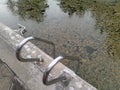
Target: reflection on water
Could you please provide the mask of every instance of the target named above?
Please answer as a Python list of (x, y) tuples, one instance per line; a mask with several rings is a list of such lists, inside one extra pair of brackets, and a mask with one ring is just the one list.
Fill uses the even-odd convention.
[(32, 19), (38, 22), (42, 21), (44, 17), (44, 15), (45, 9), (49, 6), (47, 5), (45, 0), (35, 0), (37, 1), (33, 0), (8, 0), (8, 2), (7, 3), (9, 8), (13, 13), (18, 14), (24, 19), (28, 18), (26, 19)]
[[(119, 90), (120, 88), (120, 67), (119, 69), (120, 63), (120, 25), (119, 27), (120, 21), (120, 9), (119, 4), (120, 6), (120, 1), (118, 0), (90, 0), (92, 1), (86, 0), (80, 0), (82, 1), (76, 0), (61, 0), (60, 5), (64, 12), (69, 14), (70, 15), (76, 14), (79, 15), (83, 14), (86, 10), (91, 10), (91, 11), (93, 15), (96, 19), (96, 30), (100, 32), (103, 36), (104, 33), (106, 33), (106, 38), (102, 45), (100, 46), (99, 47), (99, 51), (97, 48), (98, 53), (97, 54), (93, 53), (89, 59), (94, 60), (92, 61), (83, 60), (85, 63), (80, 66), (81, 72), (80, 76), (81, 76), (86, 79), (98, 88), (98, 89), (103, 90), (114, 90), (112, 89)], [(87, 52), (91, 52), (91, 50), (97, 50), (95, 49), (91, 49), (90, 47), (86, 47)], [(85, 43), (84, 45), (86, 45)], [(95, 58), (92, 58), (93, 57)]]
[[(53, 0), (49, 0), (45, 2), (39, 0), (39, 3), (43, 3), (36, 6), (36, 2), (28, 5), (28, 4), (27, 0), (17, 0), (19, 1), (13, 0), (8, 0), (8, 4), (4, 3), (2, 3), (6, 0), (2, 0), (1, 2), (0, 0), (0, 8), (4, 8), (0, 11), (0, 21), (4, 23), (13, 28), (16, 28), (16, 23), (20, 23), (26, 26), (27, 30), (28, 31), (26, 36), (31, 35), (52, 41), (55, 45), (56, 52), (56, 56), (63, 54), (65, 55), (72, 56), (71, 58), (72, 60), (74, 56), (75, 61), (71, 62), (68, 60), (62, 62), (65, 63), (69, 63), (69, 67), (73, 69), (74, 69), (77, 63), (79, 63), (79, 66), (77, 66), (78, 75), (79, 75), (90, 83), (96, 87), (101, 90), (119, 90), (120, 88), (120, 67), (119, 69), (120, 63), (120, 17), (120, 1), (116, 0), (56, 0), (58, 1)], [(36, 43), (42, 47), (39, 48), (41, 48), (47, 52), (50, 52), (52, 49), (47, 46), (40, 43)], [(47, 9), (46, 6), (46, 2), (49, 6)], [(41, 11), (42, 9), (44, 13), (40, 13)], [(41, 8), (37, 9), (39, 8), (37, 7), (43, 7)], [(41, 23), (36, 23), (39, 21)], [(36, 0), (32, 0), (30, 1), (34, 1)], [(24, 17), (25, 21), (23, 19)]]

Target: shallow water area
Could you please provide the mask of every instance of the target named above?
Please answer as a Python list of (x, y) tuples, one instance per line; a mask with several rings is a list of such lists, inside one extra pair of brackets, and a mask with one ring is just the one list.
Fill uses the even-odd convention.
[[(48, 40), (54, 43), (55, 45), (55, 57), (56, 57), (62, 54), (66, 55), (71, 57), (72, 61), (70, 59), (62, 62), (75, 71), (78, 75), (97, 88), (101, 90), (119, 90), (120, 88), (120, 67), (119, 69), (120, 63), (120, 26), (119, 28), (120, 20), (119, 22), (120, 16), (120, 8), (119, 10), (120, 1), (116, 0), (80, 0), (82, 1), (76, 0), (41, 0), (42, 1), (36, 0), (36, 2), (35, 2), (30, 1), (33, 3), (28, 3), (27, 0), (0, 0), (0, 8), (2, 8), (0, 11), (0, 22), (1, 22), (7, 25), (13, 29), (14, 29), (18, 28), (17, 24), (21, 24), (25, 26), (27, 31), (24, 36), (25, 37), (32, 35), (37, 37), (40, 38)], [(53, 56), (51, 46), (43, 44), (44, 43), (38, 42), (37, 41), (37, 45), (47, 53)], [(79, 62), (76, 62), (76, 58), (77, 60)], [(75, 64), (79, 63), (79, 65)], [(76, 71), (76, 67), (77, 65), (77, 69)]]

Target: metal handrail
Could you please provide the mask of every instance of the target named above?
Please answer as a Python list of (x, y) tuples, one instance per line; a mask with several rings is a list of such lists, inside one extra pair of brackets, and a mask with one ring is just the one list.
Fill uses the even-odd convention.
[(38, 58), (28, 58), (30, 59), (21, 57), (21, 55), (20, 55), (22, 47), (29, 41), (31, 40), (35, 40), (33, 39), (40, 41), (53, 45), (54, 49), (53, 53), (54, 51), (54, 58), (55, 56), (55, 47), (54, 43), (51, 42), (43, 39), (38, 38), (31, 36), (26, 38), (22, 41), (21, 42), (17, 47), (16, 52), (16, 56), (19, 61), (23, 62), (27, 62), (40, 61), (40, 59)]
[[(43, 77), (43, 83), (46, 85), (50, 85), (63, 80), (65, 81), (63, 82), (68, 81), (68, 77), (67, 76), (62, 74), (62, 75), (57, 78), (53, 79), (48, 81), (48, 77), (50, 72), (58, 62), (64, 59), (69, 59), (72, 57), (68, 56), (66, 56), (62, 57), (64, 56), (60, 56), (58, 57), (52, 61), (45, 71)], [(28, 58), (30, 59), (26, 58), (21, 57), (20, 52), (21, 54), (21, 50), (22, 48), (28, 41), (36, 39), (37, 40), (49, 43), (54, 44), (50, 42), (49, 41), (38, 38), (31, 36), (26, 38), (17, 46), (16, 52), (16, 56), (19, 61), (24, 62), (29, 62), (38, 61), (39, 63), (40, 59), (38, 58)]]
[[(78, 57), (66, 56), (60, 56), (58, 57), (51, 62), (45, 71), (43, 75), (43, 82), (45, 85), (49, 85), (54, 84), (57, 82), (65, 80), (63, 81), (66, 82), (69, 80), (67, 76), (65, 75), (60, 75), (59, 77), (48, 81), (48, 77), (50, 72), (54, 67), (57, 63), (64, 59), (70, 59), (68, 60), (78, 59)], [(80, 66), (78, 65), (77, 65), (76, 69)], [(77, 74), (77, 69), (76, 72)], [(79, 63), (78, 62), (78, 64), (79, 64)]]
[(59, 77), (48, 81), (48, 77), (50, 72), (58, 62), (64, 59), (64, 57), (60, 56), (58, 57), (51, 62), (45, 71), (43, 75), (43, 83), (46, 85), (50, 85), (55, 84), (55, 83), (60, 81), (69, 82), (70, 78), (64, 74), (60, 75)]
[(32, 37), (28, 37), (26, 38), (17, 46), (16, 51), (16, 56), (19, 61), (24, 62), (39, 61), (39, 58), (26, 59), (26, 58), (21, 57), (21, 55), (20, 55), (22, 47), (29, 41), (35, 39), (35, 38), (31, 36)]

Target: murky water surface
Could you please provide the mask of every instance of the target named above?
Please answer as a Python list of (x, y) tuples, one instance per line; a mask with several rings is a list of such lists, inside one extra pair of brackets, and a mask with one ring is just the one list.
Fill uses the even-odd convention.
[[(75, 70), (78, 75), (93, 85), (97, 88), (101, 90), (119, 90), (120, 88), (120, 9), (119, 4), (120, 6), (120, 1), (118, 0), (63, 0), (49, 0), (47, 1), (43, 0), (39, 1), (39, 0), (28, 2), (28, 0), (0, 0), (0, 22), (4, 23), (5, 24), (14, 29), (18, 28), (17, 24), (19, 23), (25, 26), (26, 26), (27, 32), (24, 37), (31, 35), (36, 36), (36, 37), (46, 39), (54, 43), (56, 51), (55, 55), (56, 57), (62, 54), (69, 56), (73, 59), (73, 61), (69, 60), (64, 61), (63, 64), (64, 63), (74, 70)], [(49, 47), (47, 48), (40, 47), (44, 50), (49, 53), (51, 50)], [(76, 67), (77, 65), (77, 69), (76, 71)], [(77, 60), (78, 62), (75, 61)]]

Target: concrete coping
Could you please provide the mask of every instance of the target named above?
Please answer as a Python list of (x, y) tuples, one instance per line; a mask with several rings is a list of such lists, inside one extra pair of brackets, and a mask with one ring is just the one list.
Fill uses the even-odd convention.
[(11, 61), (6, 60), (9, 59), (6, 57), (5, 61), (12, 69), (21, 79), (26, 85), (26, 86), (30, 88), (30, 90), (97, 90), (97, 89), (78, 76), (71, 70), (65, 66), (63, 64), (59, 63), (54, 67), (50, 74), (50, 78), (52, 78), (59, 77), (62, 73), (66, 73), (70, 75), (71, 79), (68, 86), (64, 86), (62, 82), (59, 82), (53, 85), (49, 86), (45, 86), (42, 82), (42, 80), (43, 74), (45, 70), (48, 66), (54, 59), (52, 58), (41, 50), (36, 46), (33, 43), (29, 42), (23, 47), (21, 55), (24, 57), (29, 58), (33, 58), (38, 57), (36, 58), (41, 58), (45, 61), (36, 65), (35, 62), (29, 62), (25, 63), (18, 61), (16, 57), (15, 56), (15, 51), (20, 42), (24, 39), (22, 36), (15, 32), (7, 26), (1, 23), (0, 24), (0, 39), (4, 40), (2, 41), (0, 41), (0, 43), (3, 42), (7, 44), (7, 47), (11, 49), (11, 50), (8, 49), (4, 46), (3, 46), (7, 52), (11, 52), (10, 55), (10, 57)]

